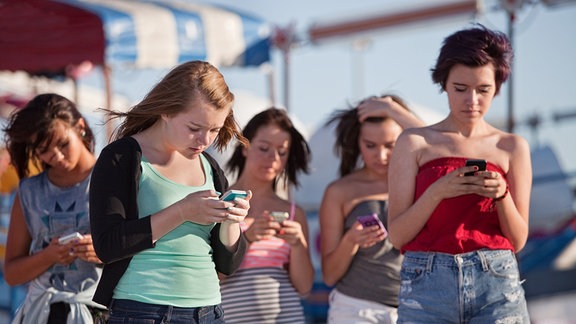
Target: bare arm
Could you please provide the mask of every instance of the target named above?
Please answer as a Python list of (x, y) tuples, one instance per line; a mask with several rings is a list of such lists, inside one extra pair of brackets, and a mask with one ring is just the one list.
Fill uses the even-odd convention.
[[(294, 239), (288, 241), (291, 246), (291, 250), (289, 268), (289, 274), (292, 283), (300, 295), (307, 295), (310, 291), (312, 287), (314, 279), (314, 270), (310, 256), (309, 245), (309, 232), (308, 225), (305, 213), (301, 208), (297, 208), (295, 214), (294, 221), (285, 221), (287, 224), (284, 230), (288, 231), (291, 229), (295, 229)], [(285, 239), (290, 239), (286, 237)]]
[[(532, 170), (529, 147), (527, 141), (515, 135), (516, 142), (514, 151), (510, 154), (515, 158), (510, 158), (510, 166), (507, 174), (507, 178), (509, 186), (509, 194), (503, 199), (496, 202), (496, 207), (498, 212), (501, 230), (515, 248), (515, 252), (520, 251), (524, 246), (528, 238), (529, 220), (530, 193), (532, 185)], [(505, 184), (500, 182), (499, 189), (495, 196), (503, 196)]]
[(222, 222), (220, 230), (220, 239), (223, 245), (230, 251), (235, 251), (238, 246), (238, 242), (240, 238), (241, 234), (240, 222), (244, 220), (248, 213), (250, 206), (249, 202), (252, 197), (252, 192), (248, 189), (248, 196), (244, 199), (238, 199), (234, 201), (235, 205), (228, 209), (228, 216), (226, 221)]
[(323, 197), (319, 211), (319, 217), (321, 237), (321, 247), (322, 273), (324, 282), (329, 286), (334, 285), (345, 273), (349, 267), (353, 257), (359, 249), (359, 244), (355, 244), (349, 237), (343, 234), (344, 222), (345, 221), (340, 201), (338, 189), (334, 183), (327, 187)]
[(48, 246), (38, 253), (31, 255), (29, 253), (30, 246), (32, 239), (27, 227), (25, 221), (19, 195), (17, 194), (15, 198), (11, 212), (11, 216), (7, 239), (4, 272), (5, 279), (8, 284), (13, 286), (28, 282), (40, 276), (52, 266), (57, 263), (66, 265), (72, 263), (77, 256), (70, 255), (70, 247), (67, 245), (61, 245), (57, 243), (57, 238), (53, 238)]
[(371, 228), (364, 228), (357, 222), (348, 230), (344, 233), (345, 223), (345, 217), (343, 209), (344, 198), (342, 190), (350, 190), (345, 186), (338, 185), (339, 182), (334, 182), (328, 186), (324, 194), (319, 213), (321, 237), (322, 272), (324, 282), (330, 286), (334, 285), (346, 274), (355, 255), (361, 246), (368, 247), (382, 241), (385, 237), (382, 231), (379, 231), (377, 227)]

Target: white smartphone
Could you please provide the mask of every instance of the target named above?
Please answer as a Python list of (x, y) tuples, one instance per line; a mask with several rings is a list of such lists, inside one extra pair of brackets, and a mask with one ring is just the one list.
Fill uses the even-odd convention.
[(220, 199), (224, 201), (233, 201), (237, 198), (246, 198), (248, 194), (247, 191), (241, 190), (230, 190), (226, 192), (225, 192)]
[(288, 212), (278, 211), (273, 211), (269, 213), (274, 219), (275, 222), (281, 223), (289, 218), (289, 214)]
[(78, 240), (83, 238), (83, 237), (79, 232), (76, 232), (60, 237), (58, 241), (60, 245), (61, 244), (64, 245), (69, 243), (73, 241), (74, 240)]

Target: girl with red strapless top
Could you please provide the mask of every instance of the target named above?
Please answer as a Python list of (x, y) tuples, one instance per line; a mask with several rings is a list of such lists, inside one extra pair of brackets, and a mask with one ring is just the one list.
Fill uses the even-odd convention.
[[(524, 247), (527, 239), (531, 181), (532, 177), (529, 146), (523, 137), (502, 131), (487, 123), (484, 117), (509, 74), (512, 50), (509, 40), (504, 34), (479, 25), (453, 33), (444, 40), (432, 77), (447, 94), (450, 111), (445, 119), (434, 125), (406, 130), (399, 137), (390, 164), (389, 208), (388, 228), (391, 242), (404, 253), (401, 275), (401, 287), (399, 296), (398, 323), (485, 322), (530, 323), (516, 260), (514, 254)], [(467, 159), (482, 159), (488, 162), (484, 172), (475, 166), (465, 166)]]

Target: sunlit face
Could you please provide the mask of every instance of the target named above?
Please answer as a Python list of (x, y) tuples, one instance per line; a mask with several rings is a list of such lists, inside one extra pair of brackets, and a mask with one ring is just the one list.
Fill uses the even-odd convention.
[(364, 122), (361, 127), (359, 138), (359, 145), (361, 154), (365, 167), (366, 168), (375, 173), (381, 175), (387, 175), (388, 169), (388, 164), (397, 139), (403, 129), (392, 119), (387, 119), (381, 122)]
[(214, 142), (228, 115), (230, 109), (222, 109), (218, 110), (212, 105), (206, 103), (202, 100), (198, 99), (192, 101), (185, 110), (178, 114), (173, 116), (163, 116), (162, 118), (165, 123), (165, 134), (164, 139), (167, 146), (189, 159), (193, 159), (197, 157), (204, 151)]
[(246, 158), (245, 167), (245, 171), (249, 172), (265, 181), (272, 181), (284, 170), (288, 158), (291, 141), (289, 133), (283, 130), (276, 125), (271, 124), (260, 127), (252, 139), (248, 148), (244, 149), (243, 153)]
[(473, 122), (483, 117), (490, 107), (496, 91), (495, 76), (495, 70), (492, 64), (473, 68), (458, 64), (453, 67), (448, 76), (446, 87), (451, 114), (455, 118), (463, 122)]
[(69, 171), (74, 169), (77, 165), (84, 150), (87, 150), (82, 141), (76, 129), (65, 123), (57, 120), (55, 122), (53, 135), (49, 143), (48, 140), (37, 147), (35, 152), (40, 160), (53, 168)]

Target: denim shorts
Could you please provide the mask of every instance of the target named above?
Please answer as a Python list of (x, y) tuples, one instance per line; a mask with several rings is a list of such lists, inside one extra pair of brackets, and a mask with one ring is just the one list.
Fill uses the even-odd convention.
[(480, 250), (472, 252), (454, 255), (434, 252), (405, 252), (401, 272), (401, 287), (399, 295), (398, 323), (530, 323), (524, 292), (520, 282), (518, 267), (514, 254), (509, 250)]
[(178, 324), (191, 323), (201, 324), (202, 323), (213, 323), (217, 324), (224, 323), (223, 311), (220, 305), (209, 306), (193, 308), (186, 308), (163, 305), (149, 304), (131, 300), (119, 299), (114, 299), (110, 306), (108, 324), (127, 323), (155, 324), (174, 323)]

